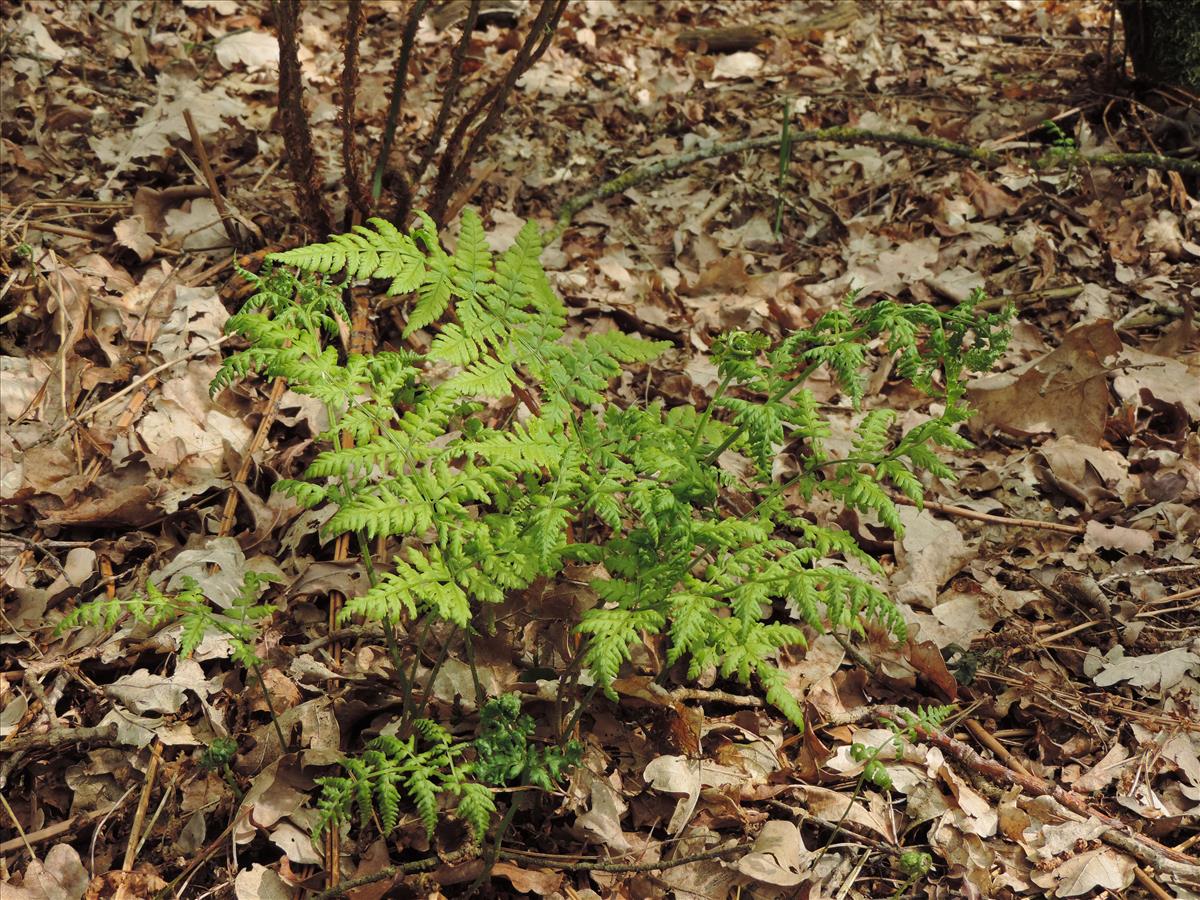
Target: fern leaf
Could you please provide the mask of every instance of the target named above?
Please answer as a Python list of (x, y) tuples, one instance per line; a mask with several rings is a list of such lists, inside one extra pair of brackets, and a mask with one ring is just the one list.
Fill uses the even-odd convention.
[(362, 532), (369, 538), (407, 534), (420, 534), (434, 526), (434, 508), (421, 493), (412, 479), (398, 479), (387, 483), (376, 485), (373, 491), (358, 492), (336, 512), (323, 529), (327, 534), (334, 535), (350, 532)]
[(430, 248), (430, 253), (426, 260), (428, 268), (418, 288), (419, 299), (410, 316), (404, 331), (406, 337), (421, 328), (439, 319), (447, 309), (454, 290), (454, 270), (451, 259), (435, 241)]
[(457, 816), (471, 827), (476, 840), (482, 842), (492, 818), (496, 812), (496, 808), (492, 793), (486, 786), (473, 782), (465, 782), (459, 787), (460, 797), (456, 810)]
[(652, 609), (636, 611), (600, 608), (587, 611), (578, 627), (579, 631), (590, 636), (585, 656), (586, 663), (609, 696), (615, 696), (611, 686), (617, 677), (622, 663), (630, 658), (630, 647), (641, 638), (642, 629), (657, 632), (664, 624), (665, 618), (660, 611)]
[(437, 786), (430, 780), (428, 771), (422, 768), (417, 768), (406, 777), (405, 784), (407, 792), (417, 809), (418, 814), (426, 829), (428, 837), (432, 837), (438, 819)]
[[(425, 258), (411, 238), (400, 232), (389, 222), (380, 218), (370, 218), (368, 223), (376, 229), (377, 237), (370, 238), (378, 254), (378, 263), (370, 277), (393, 279), (387, 295), (398, 295), (416, 290), (425, 277)], [(364, 228), (361, 233), (369, 234)]]
[(452, 260), (452, 277), (456, 296), (470, 298), (479, 294), (483, 285), (492, 279), (492, 257), (480, 217), (473, 209), (465, 209), (460, 220), (460, 231), (456, 250)]
[(500, 358), (488, 357), (476, 361), (465, 370), (445, 383), (445, 389), (457, 395), (468, 396), (482, 396), (494, 398), (504, 398), (512, 395), (512, 385), (519, 384), (520, 380), (509, 363)]
[(401, 797), (399, 786), (400, 781), (399, 774), (389, 768), (378, 772), (375, 783), (375, 800), (380, 819), (380, 830), (385, 836), (390, 834), (395, 828), (399, 820)]

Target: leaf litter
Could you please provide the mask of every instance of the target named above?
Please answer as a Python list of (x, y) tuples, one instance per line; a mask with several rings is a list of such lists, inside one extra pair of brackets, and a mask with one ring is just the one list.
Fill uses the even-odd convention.
[[(1018, 305), (1019, 325), (1001, 372), (972, 384), (974, 450), (953, 461), (961, 479), (928, 484), (932, 500), (981, 517), (903, 509), (908, 533), (899, 541), (879, 523), (823, 508), (886, 566), (885, 588), (904, 605), (913, 638), (898, 647), (873, 634), (851, 649), (824, 634), (780, 660), (813, 726), (802, 735), (710, 675), (695, 688), (657, 686), (659, 647), (636, 652), (622, 690), (584, 718), (585, 760), (539, 822), (521, 823), (492, 871), (495, 896), (889, 896), (903, 884), (901, 854), (914, 848), (931, 854), (921, 896), (1198, 896), (1194, 836), (1200, 812), (1200, 356), (1191, 311), (1200, 295), (1200, 206), (1184, 181), (1152, 171), (1041, 172), (1013, 162), (986, 172), (907, 148), (821, 144), (793, 148), (779, 240), (774, 234), (778, 155), (760, 151), (706, 161), (584, 209), (544, 260), (579, 329), (619, 326), (675, 341), (679, 350), (643, 382), (626, 375), (617, 394), (704, 405), (717, 385), (706, 351), (720, 330), (801, 328), (850, 289), (926, 302), (956, 301), (976, 286)], [(340, 663), (327, 652), (325, 594), (361, 592), (364, 572), (331, 560), (314, 515), (235, 477), (269, 401), (248, 385), (208, 398), (225, 319), (239, 288), (223, 265), (231, 250), (208, 192), (184, 159), (192, 153), (185, 109), (210, 147), (229, 202), (277, 248), (301, 240), (273, 117), (279, 55), (264, 4), (209, 0), (107, 7), (43, 0), (15, 16), (4, 50), (3, 304), (0, 308), (0, 551), (6, 629), (0, 634), (0, 870), (6, 898), (152, 897), (174, 878), (181, 896), (291, 897), (320, 883), (312, 779), (397, 717), (380, 692), (393, 670), (379, 633), (348, 634)], [(1081, 148), (1138, 149), (1161, 111), (1134, 104), (1115, 114), (1094, 80), (1110, 19), (1101, 3), (859, 4), (829, 28), (801, 24), (845, 5), (744, 3), (752, 44), (724, 51), (686, 33), (728, 24), (703, 4), (585, 2), (572, 5), (553, 48), (525, 77), (470, 203), (511, 234), (525, 217), (548, 223), (580, 187), (710, 141), (777, 133), (785, 99), (803, 127), (905, 128), (999, 147), (1037, 137), (1043, 119), (1064, 121)], [(259, 648), (279, 724), (298, 749), (284, 753), (262, 691), (228, 662), (229, 642), (210, 632), (191, 659), (178, 659), (178, 629), (54, 634), (54, 623), (76, 602), (139, 587), (148, 576), (204, 578), (216, 603), (266, 565), (288, 583)], [(480, 647), (477, 667), (492, 688), (553, 703), (556, 682), (532, 678), (520, 660), (552, 659), (569, 635), (520, 606)], [(301, 60), (320, 152), (335, 159), (341, 4), (306, 4)], [(387, 3), (368, 3), (361, 112), (377, 136), (401, 17)], [(323, 427), (320, 412), (285, 394), (283, 413), (250, 464), (286, 478)], [(899, 750), (864, 710), (950, 701), (960, 710), (939, 739), (922, 735)], [(345, 849), (344, 876), (363, 877), (432, 850), (414, 819), (389, 840)], [(430, 699), (443, 711), (473, 709), (469, 666), (451, 659)], [(867, 407), (889, 405), (910, 429), (927, 413), (880, 368)], [(418, 65), (411, 115), (433, 116), (438, 71)], [(471, 44), (484, 68), (506, 53), (504, 24), (490, 23)], [(454, 894), (463, 875), (446, 846), (425, 890)], [(206, 748), (232, 734), (238, 747), (226, 773), (199, 766)], [(852, 745), (876, 748), (892, 787), (867, 782)], [(424, 21), (418, 46), (450, 46), (455, 28)], [(228, 537), (219, 528), (227, 492), (237, 489), (244, 509)], [(844, 397), (816, 385), (849, 434), (855, 415)], [(1067, 532), (1015, 525), (1012, 518), (1073, 526)]]

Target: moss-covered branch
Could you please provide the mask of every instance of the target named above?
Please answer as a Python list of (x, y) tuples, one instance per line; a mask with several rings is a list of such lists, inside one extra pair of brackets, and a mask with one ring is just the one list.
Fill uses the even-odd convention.
[[(632, 187), (663, 176), (696, 162), (751, 150), (765, 150), (777, 148), (781, 138), (779, 133), (761, 137), (702, 146), (676, 156), (628, 169), (619, 176), (567, 202), (562, 208), (553, 227), (542, 237), (547, 244), (562, 235), (576, 214), (596, 202), (618, 194)], [(842, 126), (789, 133), (789, 140), (792, 144), (804, 142), (867, 143), (898, 144), (922, 148), (993, 166), (1012, 158), (1011, 154), (972, 146), (939, 138), (901, 132), (883, 131)], [(1151, 153), (1104, 153), (1072, 157), (1074, 162), (1111, 168), (1130, 168), (1151, 169), (1200, 176), (1200, 162), (1173, 158)], [(1036, 164), (1045, 165), (1044, 157), (1039, 157)]]

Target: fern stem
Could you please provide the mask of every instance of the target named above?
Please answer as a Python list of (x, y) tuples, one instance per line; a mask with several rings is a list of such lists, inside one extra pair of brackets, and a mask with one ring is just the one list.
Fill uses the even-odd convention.
[(734, 373), (728, 373), (721, 381), (706, 407), (696, 428), (689, 445), (689, 449), (695, 449), (704, 430), (711, 418), (712, 412), (718, 401), (724, 394), (734, 377)]
[(777, 241), (781, 232), (784, 201), (784, 195), (791, 158), (790, 126), (791, 122), (791, 99), (784, 99), (783, 108), (783, 117), (779, 150), (779, 174), (773, 231), (774, 235)]
[(365, 534), (360, 528), (355, 534), (359, 548), (359, 555), (363, 562), (371, 586), (375, 586), (378, 582), (378, 576), (374, 566), (373, 559)]
[(419, 710), (428, 704), (433, 694), (433, 688), (435, 680), (446, 659), (448, 658), (451, 640), (447, 639), (443, 643), (441, 651), (431, 670), (427, 679), (421, 702), (415, 709)]
[(290, 749), (288, 740), (284, 736), (275, 708), (259, 664), (256, 662), (251, 664), (252, 670), (255, 674), (263, 691), (265, 701), (276, 733), (280, 743), (280, 749), (281, 755), (285, 753)]
[[(466, 893), (467, 897), (473, 895), (489, 876), (499, 856), (503, 840), (514, 818), (521, 797), (521, 793), (516, 793), (511, 796), (509, 806), (497, 829), (495, 840), (485, 858), (483, 870), (469, 886)], [(526, 779), (522, 778), (522, 786), (526, 784)]]
[(411, 691), (411, 685), (405, 675), (405, 667), (400, 652), (394, 624), (390, 616), (385, 615), (382, 620), (383, 628), (388, 654), (395, 670), (395, 678), (405, 699), (405, 707), (407, 704), (407, 699)]
[(882, 751), (894, 739), (889, 739), (889, 741), (877, 747), (868, 759), (863, 760), (863, 770), (858, 779), (853, 793), (838, 819), (834, 824), (829, 836), (824, 844), (820, 849), (811, 864), (814, 868), (828, 850), (837, 837), (854, 804), (862, 794), (866, 780), (866, 766), (875, 761)]
[(430, 614), (426, 614), (420, 621), (419, 626), (420, 630), (414, 648), (414, 655), (411, 671), (406, 680), (403, 704), (401, 714), (400, 732), (404, 733), (415, 714), (413, 702), (417, 683), (417, 675), (426, 640), (430, 632)]
[(752, 516), (756, 513), (765, 505), (805, 478), (817, 471), (826, 467), (847, 464), (856, 465), (867, 464), (876, 465), (894, 458), (894, 454), (890, 454), (878, 460), (861, 457), (849, 457), (826, 460), (814, 465), (806, 465), (805, 470), (791, 478), (772, 487), (758, 504), (750, 512), (738, 517), (744, 519)]
[[(382, 143), (372, 179), (371, 190), (372, 201), (377, 201), (381, 195), (383, 177), (392, 148), (398, 124), (399, 115), (406, 93), (409, 60), (421, 17), (429, 0), (417, 0), (406, 23), (393, 75), (392, 87)], [(403, 192), (407, 195), (411, 190), (405, 175), (401, 174)], [(403, 202), (406, 207), (408, 198), (404, 197)]]
[[(802, 371), (797, 378), (787, 382), (773, 395), (768, 399), (768, 403), (776, 403), (781, 401), (806, 381), (823, 363), (815, 362)], [(720, 455), (741, 437), (746, 429), (746, 425), (737, 427), (705, 460), (706, 464), (712, 465), (719, 459)]]
[(477, 709), (481, 709), (486, 699), (486, 693), (479, 676), (475, 658), (472, 629), (468, 628), (465, 632), (464, 641), (466, 655), (475, 693), (475, 700)]
[(558, 743), (560, 747), (564, 747), (578, 724), (584, 712), (586, 711), (595, 695), (599, 689), (599, 683), (593, 683), (588, 689), (582, 700), (577, 703), (571, 719), (567, 726), (560, 735)]

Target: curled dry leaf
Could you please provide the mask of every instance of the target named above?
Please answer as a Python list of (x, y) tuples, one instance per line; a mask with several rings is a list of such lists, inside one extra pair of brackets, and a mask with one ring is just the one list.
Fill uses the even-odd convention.
[(43, 862), (35, 859), (29, 864), (18, 884), (11, 878), (0, 884), (0, 894), (7, 900), (81, 900), (88, 886), (88, 874), (77, 851), (68, 844), (56, 844), (48, 851)]
[(755, 842), (752, 850), (735, 863), (734, 868), (742, 874), (761, 882), (781, 887), (794, 887), (805, 881), (814, 854), (805, 847), (798, 828), (794, 823), (781, 820), (772, 820), (765, 823)]
[(975, 380), (969, 387), (968, 396), (977, 417), (973, 423), (1021, 436), (1044, 434), (1072, 437), (1085, 444), (1098, 445), (1103, 434), (1110, 401), (1107, 377), (1123, 347), (1110, 320), (1102, 320), (1072, 329), (1057, 348), (1039, 359), (1006, 373)]

